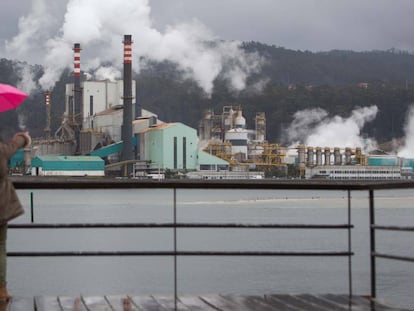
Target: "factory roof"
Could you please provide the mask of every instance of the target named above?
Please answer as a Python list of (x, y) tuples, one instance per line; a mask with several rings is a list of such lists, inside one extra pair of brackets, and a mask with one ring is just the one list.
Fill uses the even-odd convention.
[(113, 113), (121, 111), (121, 108), (111, 108), (101, 111), (100, 112), (95, 114), (96, 116), (107, 115), (113, 114)]
[(104, 170), (105, 163), (100, 157), (96, 156), (76, 156), (54, 155), (44, 155), (35, 157), (32, 161), (32, 167), (41, 167), (45, 170), (57, 170), (61, 171), (66, 170)]
[(148, 128), (147, 128), (140, 132), (143, 133), (154, 131), (161, 130), (162, 130), (176, 125), (180, 123), (161, 123), (163, 124), (158, 124)]

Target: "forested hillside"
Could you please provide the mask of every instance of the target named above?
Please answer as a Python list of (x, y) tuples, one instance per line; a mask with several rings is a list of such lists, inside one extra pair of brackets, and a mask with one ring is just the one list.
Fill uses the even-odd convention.
[[(410, 105), (414, 102), (414, 55), (394, 50), (365, 52), (337, 51), (314, 53), (306, 51), (295, 51), (253, 42), (242, 44), (246, 52), (257, 53), (265, 60), (260, 71), (249, 78), (246, 89), (239, 92), (229, 89), (225, 80), (220, 77), (215, 80), (213, 93), (208, 97), (194, 81), (183, 78), (172, 63), (151, 63), (134, 76), (137, 81), (137, 98), (145, 109), (156, 112), (163, 121), (180, 121), (196, 129), (205, 109), (213, 109), (217, 113), (221, 113), (223, 105), (241, 105), (249, 127), (253, 129), (253, 119), (256, 113), (262, 111), (266, 113), (267, 121), (267, 137), (270, 142), (283, 142), (283, 132), (289, 125), (295, 112), (305, 109), (321, 107), (331, 115), (347, 116), (355, 107), (376, 105), (379, 110), (375, 120), (365, 126), (364, 133), (381, 143), (403, 135), (404, 122)], [(0, 114), (0, 126), (2, 130), (14, 130), (23, 125), (36, 136), (42, 135), (46, 122), (46, 116), (43, 91), (39, 90), (33, 93), (18, 110)], [(60, 124), (64, 102), (64, 85), (72, 79), (68, 69), (52, 91), (52, 134)], [(0, 63), (0, 82), (18, 84), (22, 64), (1, 58)], [(31, 70), (37, 78), (42, 75), (42, 67), (31, 64)]]

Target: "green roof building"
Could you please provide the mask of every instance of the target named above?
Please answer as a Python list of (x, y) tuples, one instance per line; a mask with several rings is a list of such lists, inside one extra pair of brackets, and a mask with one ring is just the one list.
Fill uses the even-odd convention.
[(209, 155), (198, 149), (198, 139), (196, 130), (181, 123), (164, 123), (146, 129), (140, 132), (139, 137), (140, 155), (140, 159), (150, 161), (153, 166), (157, 166), (162, 170), (168, 169), (175, 170), (199, 170), (207, 167), (214, 170), (219, 167), (222, 169), (228, 169), (228, 162), (214, 156)]
[(32, 168), (32, 175), (39, 176), (104, 176), (105, 166), (104, 160), (97, 156), (75, 156), (46, 155), (42, 156), (38, 156), (33, 159), (31, 164)]

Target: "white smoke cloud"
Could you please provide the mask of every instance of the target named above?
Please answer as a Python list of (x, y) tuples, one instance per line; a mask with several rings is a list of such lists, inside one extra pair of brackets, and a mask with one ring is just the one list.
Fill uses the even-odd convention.
[[(19, 20), (19, 33), (7, 46), (8, 53), (19, 51), (20, 56), (26, 55), (32, 51), (38, 52), (43, 49), (44, 56), (41, 62), (45, 68), (45, 73), (39, 82), (44, 89), (50, 89), (58, 79), (65, 68), (72, 66), (72, 47), (74, 43), (80, 43), (82, 48), (81, 59), (81, 67), (83, 71), (85, 68), (97, 70), (101, 63), (110, 63), (116, 67), (121, 69), (122, 61), (122, 40), (124, 34), (131, 34), (134, 41), (133, 50), (134, 61), (133, 69), (139, 71), (141, 59), (145, 58), (157, 61), (171, 61), (177, 64), (180, 70), (188, 77), (197, 81), (207, 94), (211, 94), (214, 79), (221, 74), (229, 82), (229, 86), (237, 90), (243, 89), (246, 85), (246, 80), (249, 75), (260, 67), (262, 61), (257, 55), (245, 53), (240, 47), (240, 43), (220, 41), (202, 24), (195, 20), (185, 23), (170, 25), (162, 32), (152, 26), (150, 5), (148, 0), (110, 0), (106, 1), (94, 0), (68, 0), (65, 10), (64, 17), (53, 17), (57, 10), (51, 10), (49, 0), (34, 0), (31, 13)], [(231, 66), (224, 68), (224, 63), (231, 63)], [(57, 21), (61, 21), (61, 26), (56, 27)]]
[(337, 147), (341, 148), (350, 147), (360, 147), (365, 151), (372, 150), (377, 145), (374, 139), (361, 137), (361, 130), (366, 123), (374, 120), (378, 111), (377, 105), (353, 110), (348, 118), (344, 118), (339, 116), (329, 117), (326, 111), (322, 109), (315, 109), (299, 111), (294, 116), (294, 120), (288, 130), (288, 138), (295, 144), (304, 144), (308, 146), (331, 147)]
[(327, 117), (328, 113), (324, 110), (320, 108), (313, 109), (309, 109), (298, 111), (294, 114), (294, 118), (291, 124), (285, 134), (289, 142), (293, 144), (301, 144), (305, 143), (307, 137), (310, 133), (309, 130), (314, 128), (323, 120)]
[(405, 126), (405, 138), (404, 145), (400, 149), (397, 154), (401, 157), (410, 158), (414, 158), (414, 106), (412, 106), (409, 111), (408, 113), (407, 120)]
[(20, 77), (20, 81), (17, 83), (17, 87), (26, 93), (29, 94), (33, 91), (37, 89), (38, 87), (37, 83), (33, 80), (34, 74), (33, 67), (26, 63), (22, 63), (20, 62), (16, 64), (16, 66), (18, 68), (17, 72)]
[(53, 29), (58, 28), (55, 11), (55, 6), (54, 1), (50, 3), (44, 0), (33, 0), (30, 13), (26, 16), (19, 17), (18, 26), (19, 33), (9, 41), (5, 41), (5, 54), (12, 58), (16, 58), (28, 61), (33, 59), (38, 60), (37, 56), (43, 51), (41, 54), (45, 54), (44, 46), (44, 42), (53, 35)]
[(116, 68), (107, 66), (102, 66), (104, 67), (101, 67), (96, 71), (94, 75), (96, 80), (103, 80), (116, 81), (116, 80), (121, 78), (123, 76), (122, 75), (121, 71)]

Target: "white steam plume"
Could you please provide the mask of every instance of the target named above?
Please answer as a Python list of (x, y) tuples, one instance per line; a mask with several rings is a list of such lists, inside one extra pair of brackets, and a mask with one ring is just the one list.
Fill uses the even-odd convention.
[(45, 43), (47, 39), (55, 35), (56, 31), (59, 27), (59, 22), (56, 17), (58, 16), (58, 6), (55, 1), (33, 0), (30, 13), (26, 16), (19, 17), (18, 26), (19, 33), (9, 41), (5, 41), (5, 49), (4, 53), (11, 58), (22, 60), (39, 62), (42, 61), (45, 54)]
[(377, 105), (353, 110), (348, 118), (344, 118), (337, 116), (330, 118), (325, 110), (321, 109), (304, 110), (295, 113), (292, 125), (287, 129), (289, 138), (291, 142), (304, 144), (308, 146), (331, 147), (337, 147), (341, 148), (350, 147), (360, 147), (367, 151), (372, 150), (376, 145), (375, 140), (368, 138), (368, 139), (361, 137), (361, 130), (366, 123), (374, 120), (378, 111)]
[(414, 158), (414, 106), (412, 106), (409, 111), (407, 118), (407, 120), (405, 126), (405, 137), (404, 146), (398, 151), (398, 155), (402, 157), (409, 158)]
[(21, 63), (21, 62), (16, 64), (17, 68), (18, 68), (17, 72), (21, 80), (17, 83), (17, 87), (28, 94), (37, 89), (38, 87), (37, 83), (34, 80), (34, 72), (33, 67), (26, 63)]
[(309, 109), (298, 111), (294, 114), (294, 119), (288, 129), (285, 135), (290, 143), (297, 144), (305, 143), (307, 137), (310, 133), (309, 130), (315, 128), (323, 120), (327, 117), (328, 113), (324, 110), (320, 108), (316, 108), (314, 109)]
[(117, 81), (116, 80), (116, 79), (120, 79), (122, 76), (122, 75), (121, 71), (116, 68), (107, 66), (102, 66), (104, 67), (100, 67), (94, 74), (96, 79), (101, 80)]
[[(20, 33), (6, 46), (10, 54), (19, 49), (24, 53), (30, 53), (33, 46), (37, 52), (42, 48), (45, 54), (42, 63), (45, 67), (45, 73), (40, 82), (44, 89), (51, 89), (64, 69), (72, 66), (72, 49), (73, 43), (80, 43), (82, 48), (81, 59), (81, 69), (92, 68), (97, 69), (97, 64), (110, 63), (120, 69), (122, 62), (122, 40), (124, 34), (130, 34), (135, 42), (133, 46), (134, 63), (133, 68), (138, 71), (140, 59), (144, 58), (159, 61), (171, 61), (177, 64), (179, 68), (185, 75), (197, 81), (207, 94), (211, 94), (214, 79), (220, 75), (226, 78), (232, 88), (240, 90), (246, 86), (246, 80), (249, 75), (260, 67), (262, 61), (257, 55), (245, 53), (240, 47), (240, 43), (219, 41), (205, 26), (195, 20), (190, 22), (167, 26), (165, 31), (161, 32), (153, 27), (150, 14), (151, 10), (148, 0), (110, 0), (106, 1), (96, 0), (68, 0), (65, 10), (64, 18), (51, 18), (52, 14), (49, 8), (49, 1), (43, 0), (35, 0), (31, 13), (25, 17), (20, 19), (19, 26)], [(61, 27), (56, 27), (54, 21), (63, 20)], [(45, 16), (50, 17), (50, 21), (45, 22)]]

